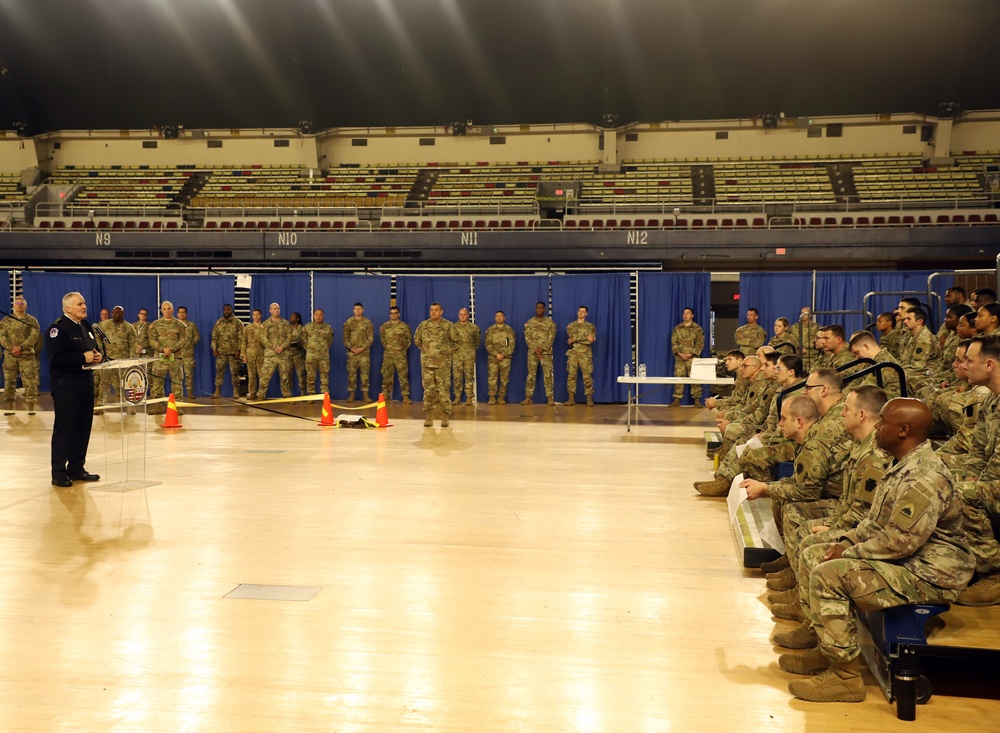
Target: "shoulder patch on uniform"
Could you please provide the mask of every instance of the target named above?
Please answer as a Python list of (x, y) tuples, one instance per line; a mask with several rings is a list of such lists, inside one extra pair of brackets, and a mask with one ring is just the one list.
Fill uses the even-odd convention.
[(905, 530), (910, 530), (929, 508), (930, 502), (926, 497), (918, 495), (903, 501), (895, 507), (891, 519), (896, 524), (901, 528)]
[(55, 338), (59, 333), (58, 327), (54, 327), (50, 329), (49, 333), (49, 337), (51, 338)]

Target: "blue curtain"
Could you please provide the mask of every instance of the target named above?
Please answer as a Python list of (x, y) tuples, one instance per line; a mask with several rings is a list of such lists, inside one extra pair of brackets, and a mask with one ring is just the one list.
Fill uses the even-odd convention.
[[(594, 398), (596, 402), (621, 402), (627, 400), (627, 389), (617, 383), (616, 379), (631, 356), (632, 346), (630, 315), (630, 277), (628, 273), (554, 276), (552, 282), (553, 317), (557, 325), (557, 336), (554, 344), (555, 400), (566, 400), (566, 359), (567, 345), (566, 326), (577, 318), (577, 308), (582, 305), (587, 306), (589, 313), (588, 320), (595, 324), (597, 339), (593, 346), (594, 375)], [(577, 400), (583, 395), (582, 377), (577, 376)]]
[(310, 275), (306, 273), (277, 273), (277, 274), (252, 275), (250, 294), (250, 309), (260, 309), (264, 320), (270, 317), (269, 307), (272, 302), (278, 303), (281, 309), (281, 316), (287, 320), (293, 311), (298, 312), (302, 315), (303, 323), (308, 322), (312, 309), (312, 303), (310, 285)]
[[(709, 333), (711, 313), (710, 298), (710, 275), (706, 273), (640, 273), (638, 292), (638, 343), (637, 358), (639, 362), (646, 364), (648, 376), (672, 376), (674, 372), (674, 359), (671, 349), (671, 336), (673, 328), (681, 321), (684, 308), (689, 307), (694, 309), (696, 322), (705, 330), (705, 347), (701, 356), (709, 355)], [(663, 404), (673, 399), (673, 389), (669, 388), (651, 393), (643, 402)], [(623, 359), (621, 364), (614, 369), (615, 378), (621, 374), (627, 359)], [(627, 299), (621, 307), (628, 308)]]
[[(422, 276), (398, 276), (396, 280), (396, 302), (401, 312), (401, 318), (407, 322), (415, 333), (418, 324), (429, 317), (429, 307), (432, 302), (439, 302), (444, 310), (444, 317), (450, 321), (457, 321), (457, 313), (460, 308), (469, 306), (471, 302), (470, 277), (444, 276), (440, 277)], [(409, 353), (408, 358), (410, 372), (411, 398), (415, 401), (423, 400), (419, 350), (414, 347)]]
[[(22, 276), (23, 292), (28, 304), (28, 312), (36, 317), (43, 330), (62, 315), (62, 299), (65, 294), (75, 291), (82, 293), (88, 308), (88, 321), (96, 322), (99, 317), (100, 282), (98, 276), (73, 273), (46, 273), (24, 272)], [(48, 391), (49, 387), (48, 355), (43, 353), (40, 362), (40, 391)]]
[[(176, 309), (184, 305), (188, 310), (188, 318), (197, 325), (202, 338), (195, 348), (196, 361), (194, 385), (196, 396), (206, 396), (214, 391), (215, 363), (210, 347), (212, 326), (222, 314), (222, 306), (227, 303), (232, 304), (234, 299), (235, 279), (232, 275), (218, 276), (165, 276), (160, 278), (160, 291), (162, 300), (170, 300)], [(227, 375), (223, 382), (223, 394), (231, 396), (231, 380)], [(173, 387), (174, 392), (179, 393), (179, 385)], [(149, 318), (153, 321), (153, 310)]]
[[(353, 304), (360, 301), (365, 309), (365, 315), (374, 324), (375, 338), (371, 352), (371, 397), (376, 398), (381, 388), (380, 368), (382, 364), (383, 350), (378, 334), (381, 324), (388, 319), (391, 294), (391, 278), (386, 276), (329, 274), (319, 273), (314, 275), (314, 308), (323, 309), (325, 322), (329, 323), (334, 331), (334, 342), (331, 351), (330, 394), (334, 401), (346, 398), (347, 389), (346, 351), (342, 341), (342, 325), (348, 318), (353, 317)], [(313, 314), (303, 312), (303, 323), (310, 321)], [(398, 385), (395, 390), (399, 396)]]
[[(926, 295), (927, 279), (932, 271), (899, 271), (895, 272), (817, 272), (817, 310), (861, 310), (865, 295), (870, 292), (880, 292), (897, 293), (901, 291), (919, 291), (922, 295), (916, 295), (922, 302), (927, 300)], [(869, 321), (859, 315), (841, 316), (818, 316), (817, 321), (822, 324), (837, 323), (842, 324), (847, 335), (865, 327)], [(903, 296), (898, 294), (883, 296), (875, 296), (868, 301), (868, 308), (876, 318), (880, 312), (894, 310)], [(944, 276), (938, 279), (936, 286), (941, 293), (953, 284), (953, 276)], [(929, 325), (935, 331), (938, 324), (933, 313)]]
[(147, 308), (150, 322), (158, 317), (159, 307), (157, 300), (157, 277), (153, 275), (138, 276), (118, 275), (94, 275), (99, 285), (99, 293), (95, 288), (95, 295), (100, 303), (95, 303), (93, 316), (97, 316), (101, 307), (111, 311), (117, 304), (124, 308), (126, 321), (133, 322), (138, 321), (138, 311), (143, 308)]
[[(504, 311), (506, 324), (512, 328), (517, 338), (514, 354), (512, 358), (507, 400), (512, 403), (523, 400), (527, 373), (527, 354), (523, 336), (523, 325), (534, 315), (536, 302), (549, 302), (549, 276), (476, 276), (474, 283), (475, 289), (475, 309), (474, 318), (484, 334), (489, 327), (495, 323), (496, 310)], [(484, 347), (480, 349), (477, 353), (477, 396), (480, 401), (488, 400), (488, 378), (487, 355)], [(536, 388), (544, 395), (543, 385), (539, 379)]]
[(773, 324), (778, 317), (785, 317), (793, 326), (798, 320), (801, 307), (812, 306), (812, 272), (789, 272), (761, 273), (740, 273), (739, 301), (740, 323), (745, 323), (747, 309), (756, 308), (760, 315), (760, 325), (767, 330), (769, 338), (773, 335)]

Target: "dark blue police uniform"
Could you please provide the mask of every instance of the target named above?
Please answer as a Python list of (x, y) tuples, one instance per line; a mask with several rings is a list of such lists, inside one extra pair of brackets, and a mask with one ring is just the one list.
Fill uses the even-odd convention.
[(85, 471), (86, 454), (90, 438), (93, 420), (94, 372), (83, 368), (87, 363), (85, 354), (97, 348), (91, 325), (85, 320), (77, 323), (64, 314), (46, 329), (45, 346), (50, 362), (50, 391), (54, 402), (55, 420), (51, 445), (52, 479), (54, 485), (66, 485), (67, 480), (98, 480), (96, 476)]

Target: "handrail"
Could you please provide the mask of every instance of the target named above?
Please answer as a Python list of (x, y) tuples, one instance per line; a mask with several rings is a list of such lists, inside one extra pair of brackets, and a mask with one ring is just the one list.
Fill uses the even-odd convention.
[[(897, 372), (900, 380), (900, 393), (902, 397), (908, 397), (904, 368), (896, 362), (879, 362), (866, 357), (862, 357), (835, 369), (840, 372), (863, 363), (872, 365), (866, 368), (852, 373), (843, 377), (843, 381), (845, 385), (870, 374), (875, 374), (877, 386), (884, 389), (884, 381), (882, 375), (882, 370), (891, 369)], [(777, 409), (780, 415), (781, 406), (786, 396), (804, 387), (807, 380), (803, 379), (800, 383), (780, 392), (778, 396)]]
[(145, 206), (137, 206), (133, 207), (117, 206), (77, 205), (73, 203), (47, 202), (42, 202), (36, 205), (35, 216), (48, 217), (90, 218), (120, 216), (139, 216), (183, 218), (185, 209), (176, 207), (168, 208), (157, 208)]
[(300, 219), (327, 216), (349, 216), (358, 217), (359, 207), (355, 204), (349, 205), (325, 207), (220, 207), (201, 207), (188, 209), (192, 212), (201, 212), (204, 217), (219, 218), (270, 216), (295, 218)]

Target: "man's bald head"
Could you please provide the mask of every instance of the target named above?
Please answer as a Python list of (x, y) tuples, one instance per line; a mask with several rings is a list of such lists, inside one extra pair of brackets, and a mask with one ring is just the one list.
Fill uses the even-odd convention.
[(887, 402), (880, 412), (881, 418), (876, 439), (879, 447), (893, 455), (897, 459), (901, 458), (914, 448), (926, 441), (933, 423), (933, 417), (928, 407), (920, 400), (909, 398), (896, 398)]

